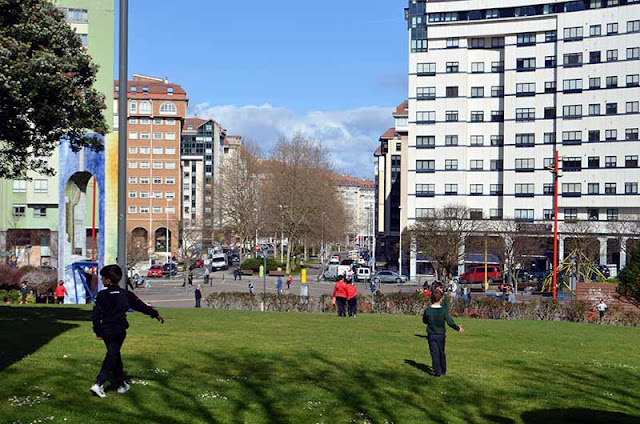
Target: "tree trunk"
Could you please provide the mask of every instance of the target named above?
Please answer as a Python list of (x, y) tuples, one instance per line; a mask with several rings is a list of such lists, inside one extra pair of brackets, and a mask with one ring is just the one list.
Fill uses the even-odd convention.
[(292, 237), (288, 237), (289, 240), (287, 244), (286, 263), (286, 272), (288, 275), (291, 271), (290, 261), (293, 242), (293, 238)]

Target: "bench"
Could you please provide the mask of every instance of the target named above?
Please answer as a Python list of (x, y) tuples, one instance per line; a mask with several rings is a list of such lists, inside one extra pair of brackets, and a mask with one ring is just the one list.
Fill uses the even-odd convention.
[(281, 277), (285, 276), (285, 271), (279, 271), (271, 270), (273, 271), (269, 271), (268, 274), (270, 276), (277, 276)]
[(253, 274), (253, 270), (251, 269), (241, 269), (240, 272), (241, 275), (252, 276)]

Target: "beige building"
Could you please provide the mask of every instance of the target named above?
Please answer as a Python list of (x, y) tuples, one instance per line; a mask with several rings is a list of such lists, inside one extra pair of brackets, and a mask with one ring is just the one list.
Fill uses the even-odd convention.
[(374, 180), (360, 179), (346, 175), (340, 175), (336, 177), (336, 187), (337, 191), (344, 203), (347, 220), (346, 231), (346, 238), (345, 242), (349, 245), (359, 244), (362, 249), (367, 249), (372, 248), (373, 242), (374, 226), (373, 222), (375, 197)]

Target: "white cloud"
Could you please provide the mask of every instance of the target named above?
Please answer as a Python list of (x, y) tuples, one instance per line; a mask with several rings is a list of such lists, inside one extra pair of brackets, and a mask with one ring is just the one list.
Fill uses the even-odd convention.
[(269, 104), (259, 105), (235, 106), (231, 105), (211, 106), (207, 103), (195, 105), (193, 112), (201, 118), (213, 118), (228, 130), (228, 134), (238, 134), (261, 145), (267, 153), (274, 144), (283, 136), (291, 137), (298, 132), (323, 144), (327, 149), (337, 171), (363, 178), (373, 178), (373, 154), (378, 145), (379, 136), (388, 128), (393, 126), (392, 112), (393, 108), (372, 106), (346, 110), (324, 111), (311, 111), (305, 114), (300, 114), (283, 107), (275, 107)]

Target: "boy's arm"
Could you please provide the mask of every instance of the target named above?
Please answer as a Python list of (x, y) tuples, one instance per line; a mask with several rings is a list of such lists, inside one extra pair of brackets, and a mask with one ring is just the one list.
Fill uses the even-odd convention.
[(450, 316), (447, 311), (446, 317), (446, 319), (445, 317), (448, 326), (457, 331), (460, 331), (460, 327), (456, 324), (451, 316)]
[(97, 294), (92, 314), (93, 326), (93, 330), (97, 337), (101, 338), (101, 332), (100, 328), (101, 326), (102, 312), (102, 308), (100, 300), (101, 298), (99, 294)]
[(134, 310), (140, 312), (153, 318), (155, 318), (162, 322), (164, 321), (160, 316), (157, 310), (156, 310), (140, 300), (135, 294), (130, 291), (127, 291), (128, 301), (130, 307)]
[(427, 313), (428, 309), (428, 308), (424, 310), (423, 317), (422, 319), (424, 324), (428, 324), (429, 320), (429, 317)]

